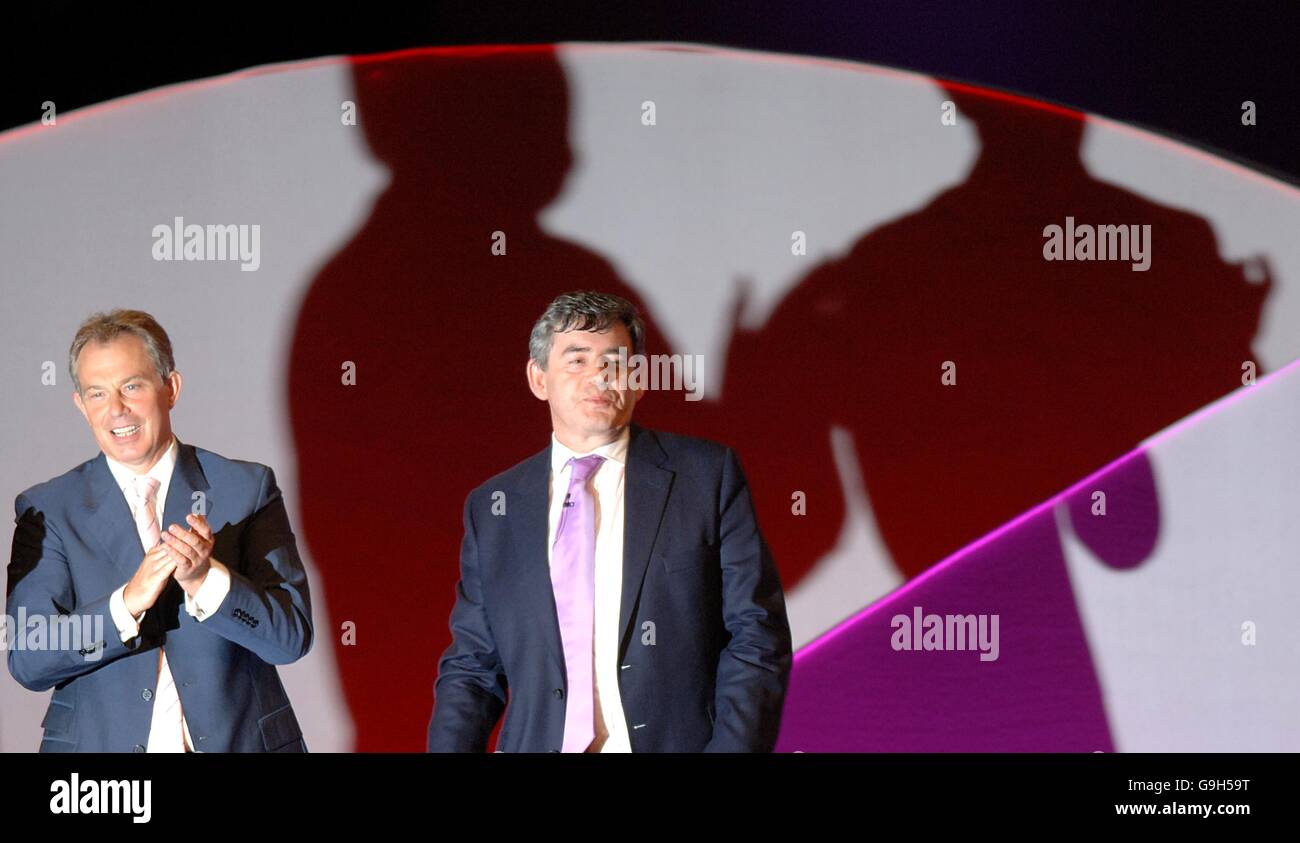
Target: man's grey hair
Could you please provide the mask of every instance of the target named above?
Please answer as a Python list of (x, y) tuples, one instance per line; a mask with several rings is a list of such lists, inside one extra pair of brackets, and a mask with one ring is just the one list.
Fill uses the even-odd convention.
[(628, 329), (632, 342), (632, 354), (645, 354), (645, 326), (638, 310), (632, 303), (618, 296), (592, 291), (577, 291), (563, 294), (553, 300), (535, 324), (530, 335), (529, 350), (531, 358), (545, 371), (555, 334), (572, 330), (601, 332), (618, 320)]
[(83, 393), (77, 372), (78, 359), (85, 346), (91, 342), (106, 344), (124, 334), (137, 336), (143, 341), (154, 366), (161, 380), (165, 381), (175, 368), (171, 342), (165, 331), (151, 315), (143, 311), (123, 309), (115, 309), (109, 312), (94, 313), (81, 324), (76, 333), (69, 350), (69, 372), (77, 392)]

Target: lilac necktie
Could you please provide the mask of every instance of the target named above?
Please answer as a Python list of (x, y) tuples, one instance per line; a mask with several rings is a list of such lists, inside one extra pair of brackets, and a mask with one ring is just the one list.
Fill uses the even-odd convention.
[(595, 509), (593, 497), (587, 488), (587, 479), (598, 469), (605, 457), (597, 455), (569, 459), (572, 467), (569, 489), (557, 529), (550, 570), (567, 672), (567, 689), (563, 752), (583, 752), (595, 738), (593, 698), (593, 650), (595, 542)]

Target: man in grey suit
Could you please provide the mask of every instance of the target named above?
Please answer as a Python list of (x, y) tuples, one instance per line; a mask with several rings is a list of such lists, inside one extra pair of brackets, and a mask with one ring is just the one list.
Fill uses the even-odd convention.
[(6, 617), (17, 621), (9, 636), (7, 667), (18, 682), (32, 691), (54, 690), (46, 716), (41, 751), (290, 751), (307, 751), (299, 725), (274, 665), (295, 662), (311, 649), (312, 627), (309, 588), (273, 471), (262, 464), (229, 459), (177, 440), (169, 417), (182, 389), (168, 336), (152, 317), (140, 311), (117, 310), (91, 316), (78, 330), (68, 355), (75, 403), (90, 427), (102, 453), (64, 474), (21, 492), (15, 501), (16, 525), (8, 574)]

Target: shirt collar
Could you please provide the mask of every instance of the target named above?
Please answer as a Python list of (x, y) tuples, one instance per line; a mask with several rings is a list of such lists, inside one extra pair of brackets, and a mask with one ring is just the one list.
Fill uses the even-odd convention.
[(630, 436), (630, 425), (625, 427), (622, 433), (618, 438), (587, 453), (579, 453), (572, 450), (559, 441), (554, 432), (552, 433), (551, 466), (553, 472), (557, 475), (565, 466), (570, 458), (587, 456), (589, 454), (597, 454), (602, 456), (606, 459), (617, 463), (621, 466), (625, 464)]
[[(160, 487), (169, 481), (178, 457), (178, 442), (173, 433), (169, 447), (151, 469), (146, 474), (159, 482)], [(128, 494), (134, 485), (134, 480), (138, 475), (133, 469), (105, 454), (105, 459), (119, 487)]]

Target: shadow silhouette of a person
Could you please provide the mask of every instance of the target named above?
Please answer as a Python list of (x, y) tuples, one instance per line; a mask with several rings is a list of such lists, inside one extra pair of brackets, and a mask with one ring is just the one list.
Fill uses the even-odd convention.
[[(918, 211), (869, 232), (842, 258), (817, 266), (784, 298), (764, 327), (736, 331), (729, 349), (722, 401), (724, 415), (751, 420), (733, 431), (763, 525), (788, 590), (837, 542), (846, 515), (828, 433), (837, 424), (850, 430), (879, 531), (900, 574), (906, 580), (1138, 445), (1142, 439), (1240, 386), (1269, 285), (1248, 283), (1240, 266), (1223, 262), (1207, 221), (1092, 178), (1080, 160), (1083, 117), (952, 84), (945, 93), (977, 127), (982, 149), (968, 177)], [(1067, 216), (1089, 225), (1151, 225), (1150, 269), (1133, 272), (1130, 261), (1045, 261), (1045, 226), (1064, 225)], [(807, 515), (791, 515), (793, 491), (807, 492)]]
[[(524, 374), (529, 331), (550, 301), (560, 292), (591, 287), (642, 304), (606, 261), (579, 246), (542, 232), (536, 214), (557, 196), (570, 166), (568, 84), (551, 47), (429, 50), (353, 61), (358, 121), (375, 156), (388, 166), (392, 177), (362, 229), (320, 270), (302, 304), (291, 349), (288, 397), (298, 463), (303, 533), (322, 578), (339, 674), (361, 751), (418, 751), (424, 744), (439, 656), (451, 641), (447, 621), (456, 595), (464, 500), (471, 488), (549, 444), (548, 409), (528, 392)], [(646, 350), (660, 351), (659, 337), (649, 319)], [(355, 386), (343, 385), (344, 364), (355, 365)], [(493, 254), (494, 232), (504, 233), (505, 254)], [(351, 622), (356, 644), (344, 643), (342, 625)]]

